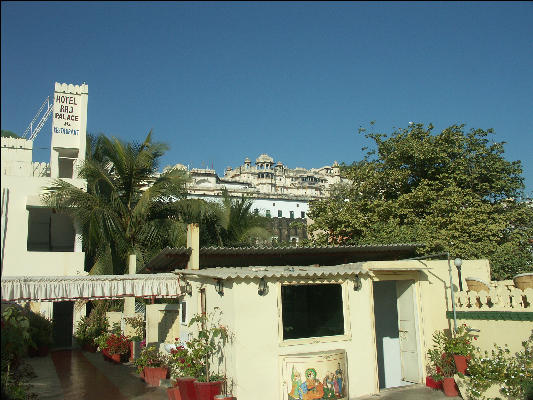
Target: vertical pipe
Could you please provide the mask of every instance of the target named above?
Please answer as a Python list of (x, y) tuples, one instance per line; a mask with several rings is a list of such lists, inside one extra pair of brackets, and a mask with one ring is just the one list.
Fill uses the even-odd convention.
[(456, 313), (454, 295), (454, 291), (452, 277), (452, 270), (451, 265), (449, 252), (447, 252), (448, 265), (449, 269), (450, 286), (451, 294), (452, 307), (453, 311), (454, 327), (454, 335), (456, 334), (457, 328)]

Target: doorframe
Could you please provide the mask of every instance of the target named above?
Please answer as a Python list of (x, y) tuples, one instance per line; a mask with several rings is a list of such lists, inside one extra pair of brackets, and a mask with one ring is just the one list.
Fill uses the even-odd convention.
[(418, 359), (419, 365), (420, 383), (423, 382), (425, 375), (424, 371), (423, 342), (423, 328), (420, 295), (420, 271), (404, 271), (382, 270), (380, 271), (373, 271), (369, 274), (371, 279), (370, 292), (371, 318), (372, 337), (374, 352), (374, 370), (375, 376), (374, 389), (374, 393), (380, 393), (379, 382), (379, 368), (377, 356), (377, 347), (376, 326), (374, 300), (374, 282), (385, 281), (414, 280), (413, 286), (415, 295), (414, 297), (415, 305), (414, 310), (417, 321), (416, 338), (418, 342)]

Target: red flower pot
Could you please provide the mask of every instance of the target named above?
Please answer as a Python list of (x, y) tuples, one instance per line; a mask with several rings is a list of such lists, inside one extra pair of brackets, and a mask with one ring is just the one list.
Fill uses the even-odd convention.
[(441, 390), (442, 390), (442, 381), (436, 381), (431, 377), (427, 376), (429, 377), (426, 377), (426, 386), (434, 389)]
[(469, 356), (457, 355), (453, 355), (457, 371), (462, 374), (466, 374), (467, 365), (470, 358)]
[(447, 377), (449, 378), (444, 378), (443, 383), (443, 389), (446, 396), (450, 397), (454, 397), (459, 395), (458, 389), (454, 379), (453, 377)]
[(180, 393), (179, 387), (175, 386), (177, 387), (168, 388), (167, 391), (168, 400), (182, 400)]
[(182, 400), (197, 400), (195, 388), (194, 386), (195, 378), (189, 377), (181, 377), (176, 379), (179, 389)]
[(145, 372), (143, 367), (143, 370), (139, 373), (140, 377), (144, 382), (145, 380)]
[(206, 382), (201, 382), (195, 381), (194, 383), (196, 394), (196, 400), (213, 400), (215, 396), (221, 393), (222, 381)]
[(144, 371), (145, 375), (145, 381), (151, 386), (159, 386), (161, 378), (162, 379), (166, 379), (168, 371), (168, 367), (145, 367)]

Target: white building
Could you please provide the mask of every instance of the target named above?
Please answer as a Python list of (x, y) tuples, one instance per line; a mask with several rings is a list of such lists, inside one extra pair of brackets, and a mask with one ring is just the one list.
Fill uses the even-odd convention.
[[(275, 163), (271, 157), (262, 153), (256, 160), (254, 166), (247, 157), (242, 165), (233, 169), (230, 167), (226, 168), (224, 177), (220, 178), (214, 169), (199, 169), (195, 168), (188, 170), (191, 180), (187, 187), (189, 197), (202, 199), (210, 201), (220, 201), (223, 190), (227, 190), (231, 197), (239, 197), (244, 196), (253, 199), (252, 211), (264, 216), (282, 218), (307, 218), (310, 200), (323, 198), (328, 196), (331, 185), (343, 182), (340, 173), (340, 167), (336, 161), (333, 165), (315, 169), (298, 168), (290, 169), (280, 162)], [(177, 164), (173, 168), (187, 169), (185, 165)]]
[[(1, 263), (2, 277), (30, 276), (69, 276), (84, 275), (84, 254), (82, 247), (81, 229), (70, 217), (59, 213), (43, 204), (41, 197), (45, 188), (51, 186), (56, 178), (60, 178), (80, 188), (86, 188), (86, 181), (77, 177), (77, 167), (85, 158), (87, 101), (88, 91), (87, 85), (71, 85), (55, 83), (50, 163), (32, 162), (33, 140), (1, 137), (1, 141), (2, 239), (1, 243), (2, 259)], [(71, 338), (68, 329), (72, 330), (74, 311), (72, 302), (61, 302), (58, 293), (58, 302), (32, 305), (35, 311), (39, 311), (56, 321), (56, 345), (68, 345)]]

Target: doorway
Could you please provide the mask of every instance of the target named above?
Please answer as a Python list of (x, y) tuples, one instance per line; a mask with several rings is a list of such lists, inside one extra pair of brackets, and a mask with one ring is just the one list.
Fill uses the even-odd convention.
[(53, 331), (54, 347), (59, 348), (72, 347), (73, 325), (73, 312), (74, 302), (65, 301), (63, 302), (53, 302)]
[(377, 358), (378, 368), (379, 389), (383, 389), (408, 385), (421, 382), (421, 374), (419, 356), (419, 345), (418, 340), (416, 304), (414, 286), (414, 280), (390, 280), (388, 281), (377, 281), (373, 283), (373, 289)]

